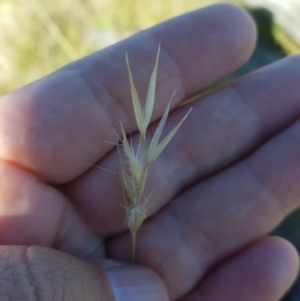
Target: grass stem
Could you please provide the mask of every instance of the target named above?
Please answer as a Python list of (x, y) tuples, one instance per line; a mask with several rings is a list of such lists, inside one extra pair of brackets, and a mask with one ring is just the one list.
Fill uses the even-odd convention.
[(135, 257), (136, 243), (136, 233), (131, 233), (132, 237), (132, 254), (131, 259), (133, 263), (135, 261)]

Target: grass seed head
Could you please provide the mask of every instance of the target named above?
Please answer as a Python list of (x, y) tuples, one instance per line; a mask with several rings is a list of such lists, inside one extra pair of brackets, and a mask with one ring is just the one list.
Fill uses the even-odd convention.
[(132, 100), (134, 113), (137, 125), (140, 135), (139, 142), (136, 150), (129, 143), (122, 124), (121, 124), (123, 151), (118, 147), (120, 158), (120, 175), (123, 191), (123, 196), (126, 208), (127, 220), (127, 224), (132, 236), (132, 259), (134, 262), (135, 254), (136, 235), (146, 217), (147, 208), (151, 199), (152, 193), (147, 197), (143, 196), (147, 178), (149, 165), (158, 157), (168, 144), (180, 127), (190, 112), (191, 109), (177, 125), (161, 140), (161, 136), (169, 114), (171, 103), (176, 91), (174, 92), (168, 105), (160, 121), (149, 145), (147, 145), (146, 137), (147, 129), (150, 123), (154, 107), (156, 84), (158, 69), (158, 65), (160, 50), (160, 45), (159, 45), (154, 68), (149, 83), (147, 95), (145, 104), (145, 108), (142, 108), (138, 93), (134, 84), (133, 77), (130, 68), (128, 56), (126, 53), (126, 61), (128, 72)]

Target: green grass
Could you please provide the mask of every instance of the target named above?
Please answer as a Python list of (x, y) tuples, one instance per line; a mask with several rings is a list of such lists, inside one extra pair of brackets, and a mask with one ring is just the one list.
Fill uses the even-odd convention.
[[(166, 0), (160, 1), (130, 0), (124, 1), (120, 7), (120, 0), (39, 0), (31, 0), (27, 1), (19, 0), (0, 0), (0, 95), (7, 93), (47, 74), (70, 62), (124, 38), (140, 30), (147, 28), (167, 19), (207, 5), (220, 2), (215, 0)], [(284, 45), (289, 45), (289, 53), (299, 52), (299, 48), (281, 32), (276, 36), (284, 41)], [(240, 0), (226, 1), (227, 2), (241, 4)]]

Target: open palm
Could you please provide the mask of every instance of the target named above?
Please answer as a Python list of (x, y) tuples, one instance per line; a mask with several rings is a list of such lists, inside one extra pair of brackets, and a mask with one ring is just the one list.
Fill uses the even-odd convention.
[[(153, 68), (158, 44), (162, 43), (153, 121), (149, 131), (153, 131), (173, 92), (178, 89), (171, 106), (176, 107), (185, 99), (198, 93), (234, 71), (246, 61), (252, 53), (255, 42), (255, 28), (249, 16), (239, 8), (228, 5), (216, 5), (175, 18), (71, 64), (44, 78), (3, 97), (0, 102), (0, 160), (1, 174), (0, 207), (0, 245), (0, 258), (2, 274), (9, 279), (10, 264), (24, 270), (25, 278), (41, 300), (50, 300), (50, 285), (57, 283), (57, 295), (67, 282), (70, 288), (60, 300), (112, 300), (108, 298), (96, 299), (96, 289), (91, 284), (94, 278), (75, 278), (85, 274), (93, 275), (91, 259), (100, 264), (105, 257), (124, 261), (130, 258), (131, 241), (126, 226), (118, 168), (119, 162), (116, 147), (108, 142), (115, 142), (120, 120), (134, 141), (136, 129), (124, 54), (128, 52), (134, 79), (142, 101), (146, 98), (148, 82)], [(240, 79), (194, 102), (192, 111), (171, 142), (151, 167), (146, 190), (155, 187), (147, 218), (137, 236), (137, 263), (150, 268), (158, 274), (166, 285), (170, 300), (194, 301), (261, 300), (278, 300), (294, 280), (298, 267), (297, 254), (288, 242), (278, 238), (265, 237), (286, 215), (298, 206), (300, 193), (300, 124), (297, 120), (300, 112), (299, 57), (292, 57)], [(166, 132), (173, 128), (189, 109), (183, 105), (172, 112), (166, 126)], [(10, 300), (22, 293), (27, 294), (25, 286), (17, 283)], [(78, 275), (69, 278), (67, 271), (61, 279), (60, 268), (66, 271), (74, 269)], [(67, 293), (88, 286), (84, 295)], [(163, 288), (160, 300), (167, 300)]]

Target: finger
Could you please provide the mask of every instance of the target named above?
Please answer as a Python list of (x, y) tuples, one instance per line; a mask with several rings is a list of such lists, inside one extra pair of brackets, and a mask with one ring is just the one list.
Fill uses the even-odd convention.
[(1, 273), (0, 292), (1, 300), (8, 300), (15, 301), (20, 300), (29, 301), (33, 300), (92, 301), (127, 301), (131, 300), (152, 301), (167, 301), (168, 299), (165, 287), (161, 280), (151, 271), (145, 268), (134, 266), (125, 266), (116, 262), (85, 262), (64, 253), (50, 249), (41, 247), (20, 247), (14, 246), (8, 247), (2, 246), (0, 249), (0, 269)]
[[(223, 258), (235, 252), (260, 236), (268, 233), (281, 222), (284, 217), (299, 205), (300, 193), (299, 179), (300, 175), (300, 162), (299, 158), (300, 146), (300, 122), (298, 121), (288, 128), (264, 144), (251, 155), (238, 163), (192, 187), (181, 194), (161, 212), (147, 222), (140, 231), (138, 240), (137, 255), (138, 261), (154, 269), (161, 275), (171, 291), (177, 296), (187, 291), (194, 285), (194, 281), (200, 277), (214, 264)], [(127, 258), (129, 258), (130, 240), (129, 234), (112, 241), (109, 249), (113, 258), (124, 258), (124, 250), (121, 254), (118, 250), (127, 248)], [(148, 251), (155, 246), (155, 252)], [(168, 275), (181, 275), (179, 278)], [(182, 283), (180, 279), (186, 279)]]
[(13, 164), (0, 160), (0, 234), (0, 245), (36, 245), (54, 247), (84, 258), (102, 258), (105, 252), (101, 239), (91, 231), (90, 227), (85, 223), (65, 197), (56, 189), (40, 181), (37, 177)]
[(196, 93), (235, 70), (248, 59), (254, 47), (255, 33), (253, 21), (243, 10), (234, 6), (222, 4), (213, 6), (178, 17), (142, 32), (118, 44), (71, 64), (47, 77), (2, 98), (0, 104), (0, 156), (4, 159), (11, 161), (37, 173), (43, 179), (57, 183), (63, 183), (78, 176), (110, 150), (113, 146), (103, 141), (116, 141), (114, 130), (119, 131), (119, 121), (121, 121), (127, 131), (135, 129), (135, 124), (131, 124), (133, 112), (125, 63), (125, 52), (129, 53), (132, 71), (141, 99), (145, 98), (148, 80), (152, 71), (159, 41), (162, 45), (156, 99), (157, 106), (154, 111), (153, 120), (157, 119), (162, 113), (173, 92), (177, 88), (177, 93), (173, 103), (174, 107), (187, 96)]
[(196, 286), (193, 291), (180, 301), (194, 301), (198, 300), (213, 301), (217, 300), (222, 301), (242, 300), (245, 301), (277, 301), (282, 297), (295, 279), (297, 275), (299, 265), (299, 261), (297, 251), (288, 242), (278, 238), (264, 238), (243, 250), (219, 265), (207, 275), (207, 277)]
[[(167, 147), (150, 168), (145, 191), (146, 196), (154, 189), (153, 197), (147, 213), (148, 217), (168, 202), (184, 189), (243, 158), (264, 142), (293, 123), (300, 114), (300, 91), (297, 87), (300, 79), (300, 57), (295, 56), (281, 61), (246, 77), (208, 96), (193, 104), (193, 110)], [(70, 199), (77, 204), (88, 218), (97, 232), (104, 236), (119, 233), (125, 229), (125, 211), (121, 204), (123, 196), (118, 174), (95, 168), (69, 185), (66, 192)], [(118, 173), (119, 165), (118, 152), (112, 152), (97, 164)], [(169, 117), (166, 132), (173, 128), (188, 109), (183, 107)], [(149, 130), (153, 132), (155, 125)]]

